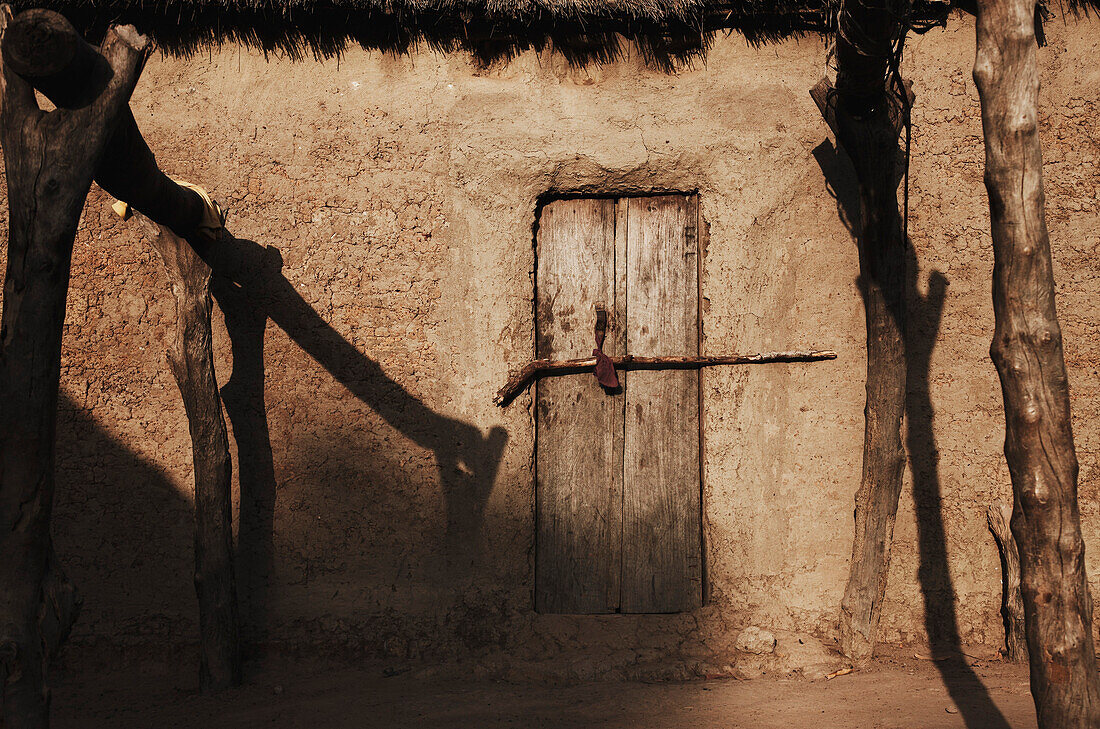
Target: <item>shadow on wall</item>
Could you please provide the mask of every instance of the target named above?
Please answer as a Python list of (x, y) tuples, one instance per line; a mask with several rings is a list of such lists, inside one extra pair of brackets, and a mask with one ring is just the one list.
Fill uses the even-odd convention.
[[(484, 508), (495, 481), (508, 433), (496, 426), (485, 437), (477, 426), (438, 414), (385, 374), (379, 364), (353, 347), (308, 304), (282, 274), (282, 257), (277, 249), (227, 235), (206, 256), (213, 270), (212, 291), (223, 313), (231, 343), (233, 366), (222, 392), (238, 453), (240, 480), (240, 526), (238, 552), (239, 592), (247, 636), (252, 640), (261, 639), (267, 626), (274, 561), (275, 512), (278, 488), (265, 399), (264, 336), (269, 319), (363, 403), (411, 441), (433, 453), (445, 502), (446, 522), (441, 565), (435, 579), (462, 579), (475, 569), (480, 557), (477, 546)], [(381, 453), (372, 453), (367, 457), (384, 462), (371, 469), (379, 489), (400, 465)]]
[(56, 473), (57, 484), (52, 527), (62, 563), (85, 599), (84, 608), (73, 630), (76, 641), (89, 634), (101, 639), (111, 629), (110, 642), (155, 644), (170, 639), (176, 630), (198, 628), (193, 578), (192, 506), (163, 467), (147, 459), (103, 429), (87, 411), (62, 389), (58, 406)]
[[(405, 570), (432, 589), (457, 586), (477, 575), (485, 561), (480, 537), (484, 507), (492, 489), (507, 440), (506, 430), (496, 426), (485, 436), (477, 426), (435, 412), (384, 373), (379, 364), (358, 351), (318, 315), (281, 273), (282, 262), (278, 250), (227, 236), (208, 257), (215, 272), (211, 288), (223, 314), (232, 349), (232, 372), (221, 373), (223, 398), (237, 452), (240, 493), (238, 551), (238, 592), (246, 641), (259, 644), (268, 634), (274, 577), (277, 521), (280, 534), (279, 583), (295, 580), (310, 588), (301, 619), (323, 624), (337, 595), (307, 583), (331, 569), (353, 595), (390, 593), (392, 558), (418, 549), (434, 562)], [(168, 472), (104, 430), (89, 411), (62, 393), (59, 409), (56, 527), (62, 558), (86, 598), (86, 610), (75, 632), (105, 637), (120, 644), (180, 640), (180, 631), (193, 636), (197, 620), (193, 582), (193, 505)], [(283, 409), (304, 420), (291, 422), (291, 443), (279, 442), (273, 452), (265, 399), (264, 332), (269, 319), (386, 423), (428, 453), (416, 460), (405, 447), (361, 441), (355, 428), (311, 414), (309, 402)], [(407, 472), (433, 458), (438, 475), (446, 522), (426, 520), (427, 533), (401, 519), (420, 517), (410, 492), (421, 485), (425, 471)], [(293, 485), (283, 472), (277, 482), (275, 452), (292, 460), (279, 468), (299, 471)], [(388, 609), (384, 602), (355, 605), (366, 616)], [(290, 493), (294, 503), (276, 508), (280, 493)], [(396, 533), (403, 538), (399, 545), (385, 542)], [(422, 500), (436, 501), (435, 486)]]
[[(929, 276), (928, 293), (924, 295), (918, 293), (919, 265), (908, 239), (906, 249), (907, 327), (905, 345), (907, 376), (906, 418), (908, 459), (912, 475), (920, 561), (918, 576), (924, 602), (925, 626), (933, 656), (944, 683), (970, 729), (1009, 729), (1009, 725), (968, 663), (962, 649), (955, 606), (955, 595), (947, 557), (939, 468), (939, 454), (934, 431), (935, 413), (930, 394), (929, 369), (941, 322), (948, 281), (941, 271), (932, 271)], [(813, 153), (825, 177), (843, 223), (859, 244), (860, 201), (855, 173), (849, 160), (826, 141), (814, 149)]]

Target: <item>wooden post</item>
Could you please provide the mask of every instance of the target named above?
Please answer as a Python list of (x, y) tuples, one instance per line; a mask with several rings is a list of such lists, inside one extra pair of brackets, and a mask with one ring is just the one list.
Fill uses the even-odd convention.
[[(162, 228), (152, 237), (173, 282), (180, 326), (170, 359), (185, 401), (195, 449), (196, 487), (196, 587), (199, 599), (203, 652), (199, 678), (203, 688), (215, 689), (240, 683), (240, 668), (229, 493), (229, 462), (227, 441), (210, 353), (209, 316), (209, 270), (190, 246), (208, 244), (204, 236), (214, 216), (201, 195), (173, 181), (160, 171), (129, 110), (126, 98), (108, 124), (90, 171), (102, 188), (147, 215)], [(47, 10), (29, 10), (12, 20), (0, 45), (6, 70), (24, 86), (38, 89), (58, 107), (57, 115), (75, 113), (106, 92), (115, 74), (105, 57), (85, 42), (63, 16)]]
[(1019, 553), (1010, 529), (1011, 507), (1003, 503), (989, 505), (987, 512), (987, 522), (997, 544), (1002, 564), (1002, 616), (1005, 627), (1005, 659), (1011, 662), (1026, 662), (1028, 657), (1023, 604), (1020, 586), (1020, 566)]
[(200, 686), (202, 690), (216, 690), (240, 684), (241, 674), (237, 601), (234, 571), (231, 501), (231, 464), (227, 434), (212, 355), (210, 268), (188, 243), (165, 226), (159, 226), (143, 216), (140, 220), (151, 243), (160, 256), (175, 298), (176, 322), (175, 335), (167, 353), (168, 361), (182, 396), (188, 420), (193, 449), (195, 492), (195, 585), (199, 604), (201, 653)]
[[(40, 729), (48, 726), (49, 700), (46, 677), (47, 660), (69, 631), (78, 601), (57, 565), (49, 534), (54, 482), (55, 423), (60, 371), (60, 353), (72, 247), (82, 207), (111, 130), (133, 91), (148, 49), (148, 41), (130, 26), (109, 29), (99, 52), (112, 73), (97, 95), (81, 108), (44, 113), (37, 105), (32, 88), (3, 61), (0, 120), (9, 206), (9, 234), (0, 341), (0, 622), (0, 683), (3, 699), (0, 721), (7, 729)], [(0, 7), (1, 45), (11, 24), (10, 7)]]
[[(837, 88), (824, 79), (811, 90), (811, 95), (855, 169), (859, 189), (860, 211), (857, 234), (867, 333), (867, 368), (862, 481), (856, 495), (854, 541), (849, 575), (841, 605), (840, 646), (845, 655), (857, 662), (871, 658), (887, 581), (892, 539), (905, 462), (901, 433), (906, 394), (905, 327), (905, 238), (897, 201), (899, 137), (902, 117), (887, 91), (886, 79), (894, 44), (904, 31), (898, 19), (905, 17), (905, 2), (870, 3), (865, 0), (845, 0), (841, 5), (837, 50)], [(913, 100), (907, 86), (908, 104)], [(858, 37), (864, 45), (851, 42)]]
[(1015, 494), (1011, 526), (1020, 554), (1021, 581), (1033, 695), (1040, 729), (1071, 729), (1100, 726), (1100, 689), (1092, 637), (1092, 607), (1086, 575), (1077, 498), (1078, 465), (1072, 436), (1068, 385), (1055, 302), (1051, 255), (1046, 224), (1037, 108), (1039, 81), (1034, 24), (1035, 0), (978, 0), (974, 75), (980, 98), (986, 157), (985, 182), (989, 198), (994, 256), (993, 291), (995, 330), (990, 351), (1002, 385), (1006, 425), (1005, 453)]
[[(64, 17), (53, 11), (34, 9), (18, 14), (7, 33), (2, 45), (3, 63), (60, 108), (76, 109), (88, 104), (109, 80), (110, 74), (104, 58), (82, 38)], [(191, 241), (204, 221), (205, 202), (193, 191), (174, 182), (158, 168), (153, 154), (143, 139), (127, 103), (111, 128), (94, 175), (95, 182), (112, 196), (127, 203), (137, 211)]]

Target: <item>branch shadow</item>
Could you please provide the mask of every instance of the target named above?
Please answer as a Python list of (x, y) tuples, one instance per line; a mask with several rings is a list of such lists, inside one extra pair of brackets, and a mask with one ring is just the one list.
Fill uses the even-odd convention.
[(471, 573), (481, 557), (477, 545), (485, 506), (494, 484), (507, 439), (507, 430), (497, 426), (484, 435), (476, 425), (436, 413), (383, 371), (379, 363), (362, 354), (319, 315), (282, 274), (282, 258), (277, 248), (226, 234), (216, 244), (200, 251), (213, 270), (211, 291), (223, 314), (231, 344), (232, 372), (221, 391), (238, 451), (240, 502), (238, 553), (239, 591), (246, 641), (254, 644), (262, 641), (268, 629), (274, 562), (274, 529), (278, 491), (265, 397), (264, 335), (269, 319), (361, 401), (412, 442), (433, 452), (445, 501), (446, 521), (443, 552), (436, 577), (454, 582)]
[[(924, 604), (925, 626), (935, 664), (948, 691), (968, 729), (1011, 729), (1009, 724), (980, 679), (969, 665), (963, 652), (955, 607), (955, 596), (948, 563), (942, 507), (942, 491), (939, 473), (939, 454), (934, 431), (935, 412), (930, 393), (930, 361), (941, 325), (948, 279), (937, 269), (929, 273), (928, 294), (921, 295), (918, 288), (919, 265), (908, 238), (906, 244), (907, 329), (905, 334), (907, 449), (912, 475), (920, 561), (918, 576)], [(825, 141), (812, 151), (824, 175), (842, 221), (859, 245), (860, 200), (856, 174), (845, 154), (841, 155), (830, 141)]]

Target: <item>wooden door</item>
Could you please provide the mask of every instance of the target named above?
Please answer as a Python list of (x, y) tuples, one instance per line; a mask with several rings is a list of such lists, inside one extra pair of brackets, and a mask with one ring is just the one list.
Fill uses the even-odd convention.
[[(688, 610), (702, 603), (699, 429), (699, 374), (697, 370), (631, 371), (626, 391), (623, 519), (622, 612), (672, 612)], [(699, 336), (695, 198), (680, 196), (629, 199), (627, 221), (627, 352), (647, 356), (674, 355), (698, 355)]]
[[(537, 505), (536, 610), (561, 613), (672, 612), (692, 609), (702, 603), (701, 524), (699, 452), (699, 381), (697, 371), (619, 371), (621, 391), (607, 394), (589, 374), (545, 378), (536, 385), (536, 499)], [(542, 208), (537, 237), (536, 321), (538, 358), (564, 359), (590, 356), (594, 343), (595, 309), (600, 305), (609, 312), (609, 329), (604, 349), (609, 355), (698, 355), (698, 304), (697, 201), (693, 196), (671, 195), (658, 197), (556, 201)]]
[[(536, 385), (536, 520), (536, 609), (543, 613), (588, 613), (616, 612), (620, 603), (621, 527), (624, 398), (606, 395), (593, 376), (545, 378)], [(567, 359), (590, 356), (594, 347), (595, 306), (600, 303), (609, 313), (609, 332), (604, 348), (609, 355), (622, 354), (623, 328), (616, 324), (620, 303), (616, 295), (615, 258), (615, 201), (603, 200), (560, 200), (542, 208), (537, 239), (536, 347), (539, 358)]]

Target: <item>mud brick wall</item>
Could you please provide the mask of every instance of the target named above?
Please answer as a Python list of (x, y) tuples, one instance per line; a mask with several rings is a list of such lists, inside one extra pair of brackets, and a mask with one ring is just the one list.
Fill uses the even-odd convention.
[[(754, 49), (735, 38), (718, 39), (707, 63), (670, 76), (643, 66), (636, 56), (598, 68), (578, 69), (545, 52), (487, 68), (427, 51), (403, 58), (354, 50), (340, 60), (293, 62), (233, 46), (186, 58), (152, 57), (133, 99), (134, 113), (164, 170), (209, 188), (226, 208), (241, 277), (216, 281), (215, 346), (234, 448), (242, 609), (251, 639), (263, 644), (341, 650), (398, 661), (472, 661), (499, 675), (535, 669), (582, 675), (647, 669), (672, 675), (728, 670), (740, 660), (733, 641), (748, 624), (827, 643), (833, 636), (849, 558), (863, 428), (864, 329), (855, 246), (839, 212), (852, 204), (852, 173), (834, 149), (807, 93), (824, 69), (825, 48), (813, 39)], [(834, 363), (708, 369), (703, 375), (704, 453), (703, 515), (709, 603), (689, 615), (573, 617), (534, 614), (534, 425), (529, 394), (502, 411), (490, 402), (509, 370), (533, 357), (533, 229), (538, 201), (554, 193), (634, 194), (698, 191), (702, 216), (704, 353), (818, 347), (838, 350)], [(906, 71), (916, 89), (911, 168), (910, 392), (906, 441), (913, 461), (900, 509), (882, 630), (886, 641), (917, 641), (954, 619), (963, 641), (996, 646), (1001, 638), (999, 557), (984, 523), (987, 504), (1009, 497), (999, 385), (986, 352), (992, 330), (990, 245), (970, 20), (958, 19), (910, 44)], [(173, 308), (159, 264), (137, 227), (115, 218), (102, 191), (92, 189), (76, 242), (63, 363), (55, 534), (61, 558), (87, 599), (73, 643), (129, 647), (186, 645), (196, 640), (196, 609), (191, 579), (191, 455), (183, 409), (163, 357)], [(1100, 359), (1100, 191), (1100, 75), (1091, 62), (1100, 52), (1094, 23), (1049, 23), (1050, 45), (1041, 52), (1046, 189), (1081, 468), (1080, 494), (1093, 590), (1100, 588)]]

